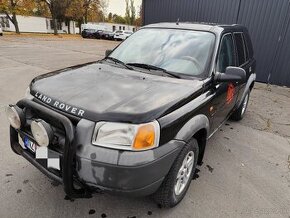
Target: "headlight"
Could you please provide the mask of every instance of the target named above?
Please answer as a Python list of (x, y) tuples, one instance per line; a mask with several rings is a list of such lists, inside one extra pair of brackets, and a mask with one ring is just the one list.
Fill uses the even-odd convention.
[(28, 99), (32, 100), (34, 98), (33, 94), (32, 96), (30, 92), (30, 88), (29, 86), (26, 90), (25, 94), (25, 98)]
[(33, 120), (31, 124), (31, 131), (34, 138), (39, 146), (43, 147), (47, 147), (50, 143), (53, 137), (53, 131), (50, 125), (44, 121), (42, 120)]
[(95, 130), (93, 136), (92, 143), (95, 145), (112, 148), (126, 150), (147, 150), (158, 146), (159, 142), (160, 134), (160, 128), (158, 123), (159, 122), (155, 121), (150, 123), (137, 125), (131, 124), (118, 123), (106, 122), (100, 122), (96, 124)]
[(16, 129), (20, 129), (25, 120), (24, 114), (22, 110), (18, 106), (10, 105), (11, 106), (7, 106), (5, 112), (6, 110), (6, 115), (9, 122), (12, 127)]

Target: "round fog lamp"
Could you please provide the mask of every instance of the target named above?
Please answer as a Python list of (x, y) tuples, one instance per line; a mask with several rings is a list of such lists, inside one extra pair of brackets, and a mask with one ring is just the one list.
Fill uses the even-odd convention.
[(9, 122), (12, 127), (16, 129), (20, 129), (24, 119), (24, 115), (22, 110), (17, 106), (7, 106), (5, 112), (6, 110), (6, 115)]
[(31, 131), (34, 138), (39, 146), (43, 147), (47, 147), (49, 144), (53, 136), (53, 131), (50, 125), (44, 121), (42, 120), (33, 120), (31, 124)]

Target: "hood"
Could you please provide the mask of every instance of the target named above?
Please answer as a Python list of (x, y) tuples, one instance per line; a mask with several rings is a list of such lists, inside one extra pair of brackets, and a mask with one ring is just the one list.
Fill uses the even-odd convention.
[(90, 64), (69, 68), (40, 76), (35, 78), (30, 85), (32, 95), (39, 100), (57, 109), (76, 116), (94, 121), (108, 121), (138, 123), (148, 122), (158, 118), (183, 102), (190, 100), (196, 91), (201, 89), (203, 82), (196, 80), (186, 80), (154, 75), (116, 67), (111, 65), (98, 63), (90, 63)]

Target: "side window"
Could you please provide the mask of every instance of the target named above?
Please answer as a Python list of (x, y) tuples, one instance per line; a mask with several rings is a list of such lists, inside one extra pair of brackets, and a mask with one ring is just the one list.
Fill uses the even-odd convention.
[(228, 35), (224, 35), (221, 42), (220, 49), (218, 56), (217, 65), (217, 71), (223, 73), (225, 73), (227, 67), (230, 66), (235, 66), (234, 49), (233, 39), (231, 34), (226, 34)]
[(245, 55), (246, 63), (249, 59), (249, 51), (248, 44), (246, 43), (248, 43), (246, 39), (244, 34), (241, 35), (243, 35), (244, 47), (245, 51)]
[(242, 33), (235, 33), (234, 36), (236, 44), (237, 50), (238, 67), (239, 66), (240, 66), (246, 62), (248, 57), (247, 56), (246, 49), (244, 41), (244, 37), (243, 37)]

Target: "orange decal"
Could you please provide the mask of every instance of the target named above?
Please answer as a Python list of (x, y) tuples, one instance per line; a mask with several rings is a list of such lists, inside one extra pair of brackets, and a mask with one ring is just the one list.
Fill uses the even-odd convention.
[(235, 92), (235, 86), (231, 83), (230, 82), (228, 86), (227, 93), (226, 104), (230, 104), (233, 100)]

